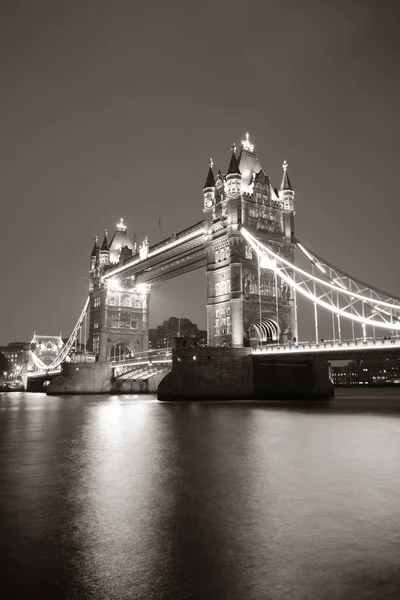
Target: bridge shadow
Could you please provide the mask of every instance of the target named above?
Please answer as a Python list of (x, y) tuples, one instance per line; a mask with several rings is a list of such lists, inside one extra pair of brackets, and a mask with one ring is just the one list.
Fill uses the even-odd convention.
[(327, 399), (306, 400), (308, 399), (246, 400), (228, 401), (218, 400), (174, 402), (160, 402), (163, 406), (174, 405), (180, 405), (183, 411), (189, 405), (195, 405), (201, 410), (208, 410), (214, 407), (224, 407), (230, 410), (249, 408), (264, 411), (283, 411), (299, 413), (335, 415), (352, 414), (368, 414), (400, 416), (400, 389), (386, 388), (374, 389), (368, 388), (346, 389), (348, 388), (335, 389), (335, 397)]

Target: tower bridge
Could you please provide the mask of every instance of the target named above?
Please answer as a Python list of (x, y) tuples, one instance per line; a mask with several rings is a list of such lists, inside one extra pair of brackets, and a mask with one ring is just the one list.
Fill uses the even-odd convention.
[[(313, 355), (322, 354), (319, 335), (319, 312), (328, 311), (332, 316), (332, 332), (333, 344), (329, 349), (329, 356), (341, 354), (344, 341), (342, 322), (351, 323), (353, 348), (360, 333), (364, 351), (377, 350), (366, 343), (369, 333), (379, 330), (396, 339), (400, 328), (400, 300), (350, 275), (319, 256), (299, 241), (295, 234), (295, 192), (289, 177), (287, 161), (283, 162), (279, 188), (273, 186), (270, 177), (261, 165), (247, 133), (238, 150), (233, 144), (227, 171), (215, 170), (211, 158), (203, 190), (202, 220), (152, 246), (146, 237), (139, 245), (129, 237), (127, 226), (121, 218), (110, 241), (106, 230), (101, 245), (97, 237), (90, 257), (90, 283), (88, 300), (68, 343), (50, 367), (55, 368), (64, 361), (79, 334), (87, 342), (86, 350), (97, 363), (115, 366), (119, 361), (121, 368), (116, 377), (128, 378), (127, 361), (140, 362), (148, 351), (149, 314), (151, 294), (156, 292), (156, 284), (200, 268), (205, 269), (207, 278), (207, 341), (210, 348), (247, 349), (251, 353), (279, 356), (302, 353), (298, 334), (298, 297), (305, 298), (313, 314), (315, 331), (315, 347), (310, 350)], [(295, 261), (295, 253), (301, 256), (307, 267), (301, 268)]]

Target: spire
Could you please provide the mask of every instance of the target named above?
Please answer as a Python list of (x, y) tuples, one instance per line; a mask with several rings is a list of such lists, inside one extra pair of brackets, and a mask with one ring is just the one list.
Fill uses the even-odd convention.
[(98, 243), (98, 238), (96, 235), (95, 240), (95, 241), (91, 255), (91, 257), (96, 257), (99, 248)]
[(209, 163), (209, 169), (206, 181), (204, 186), (204, 190), (205, 188), (214, 187), (215, 185), (215, 179), (212, 168), (213, 166), (213, 162), (212, 158), (210, 158)]
[(107, 237), (108, 233), (106, 228), (105, 233), (101, 248), (101, 251), (109, 251), (109, 247)]
[(232, 154), (228, 170), (227, 175), (234, 174), (239, 174), (240, 176), (240, 172), (235, 152), (236, 152), (236, 147), (234, 143), (232, 146)]
[(117, 225), (116, 227), (116, 231), (126, 232), (127, 228), (123, 221), (123, 218), (121, 217), (120, 221)]
[(287, 170), (288, 168), (288, 164), (286, 160), (285, 159), (282, 166), (283, 170), (283, 173), (282, 180), (280, 188), (280, 191), (288, 190), (293, 191), (293, 189), (291, 185)]
[(253, 153), (254, 153), (254, 144), (250, 143), (249, 137), (249, 133), (246, 133), (246, 139), (242, 141), (242, 149), (248, 152)]

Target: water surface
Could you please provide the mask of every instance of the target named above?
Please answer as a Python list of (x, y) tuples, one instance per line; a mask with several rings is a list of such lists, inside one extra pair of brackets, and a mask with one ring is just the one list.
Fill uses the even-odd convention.
[(118, 396), (47, 397), (41, 394), (0, 394), (0, 512), (1, 598), (116, 600), (210, 599), (233, 600), (323, 600), (400, 598), (400, 394), (395, 390), (341, 390), (334, 402), (326, 405), (260, 405), (240, 403), (159, 403), (153, 398)]

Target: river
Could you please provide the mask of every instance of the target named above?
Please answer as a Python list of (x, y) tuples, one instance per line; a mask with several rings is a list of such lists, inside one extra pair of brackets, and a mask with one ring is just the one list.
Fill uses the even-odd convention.
[(326, 404), (284, 405), (233, 403), (160, 403), (153, 397), (115, 396), (47, 397), (42, 394), (0, 393), (0, 542), (2, 599), (142, 600), (340, 600), (400, 598), (400, 390), (340, 390), (335, 400)]

